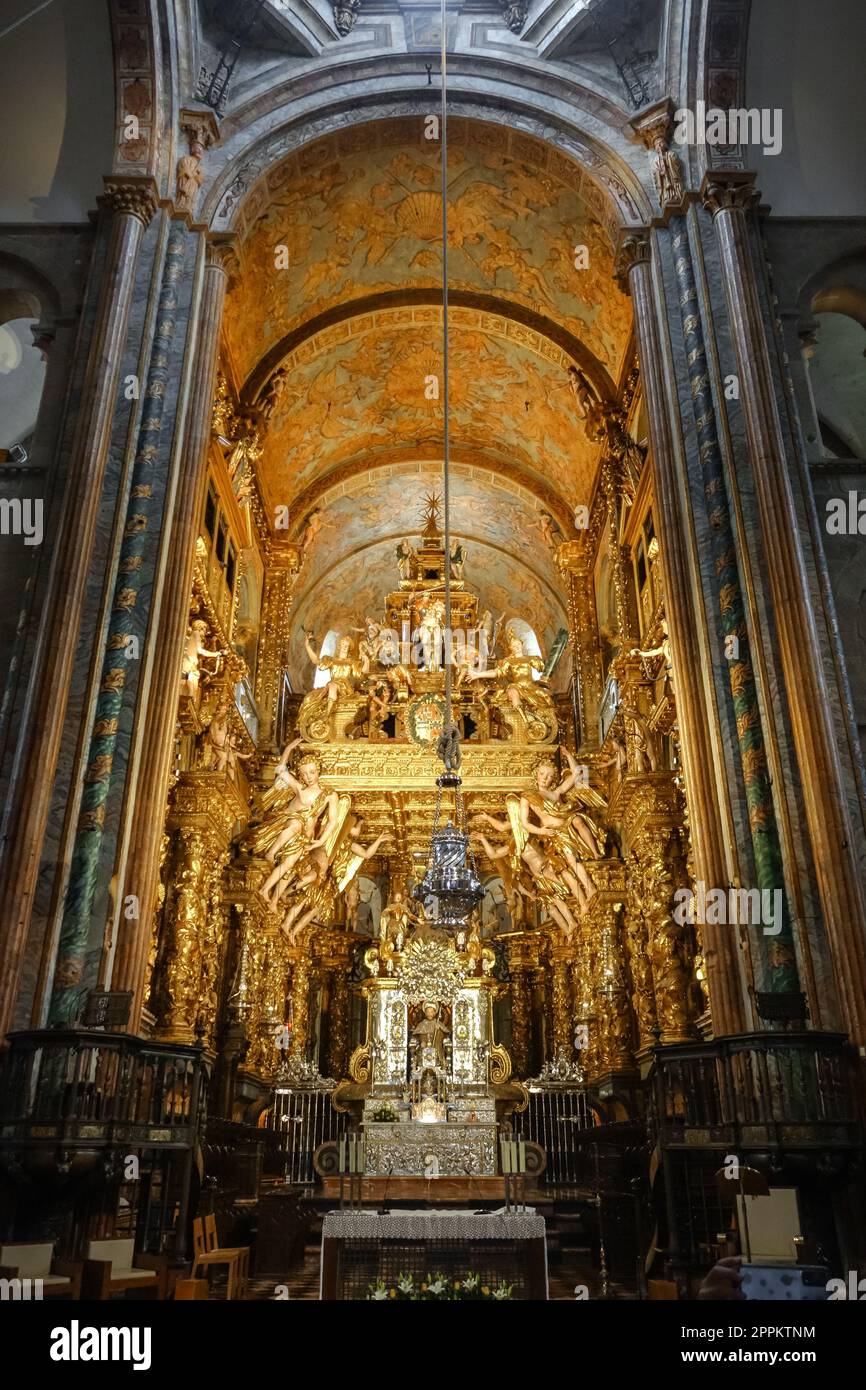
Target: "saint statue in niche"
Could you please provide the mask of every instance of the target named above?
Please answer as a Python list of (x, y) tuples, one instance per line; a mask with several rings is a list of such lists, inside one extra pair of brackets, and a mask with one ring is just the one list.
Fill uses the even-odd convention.
[(446, 1063), (445, 1050), (445, 1040), (451, 1036), (442, 1016), (442, 1005), (425, 1000), (422, 1006), (422, 1015), (411, 1031), (411, 1044), (413, 1055), (426, 1049), (432, 1049), (435, 1053), (438, 1065), (444, 1067)]

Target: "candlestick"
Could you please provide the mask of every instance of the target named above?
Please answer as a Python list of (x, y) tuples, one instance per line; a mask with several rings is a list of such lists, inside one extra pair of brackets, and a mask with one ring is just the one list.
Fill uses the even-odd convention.
[(338, 1166), (340, 1174), (346, 1172), (346, 1141), (345, 1136), (341, 1136), (339, 1142), (339, 1157)]

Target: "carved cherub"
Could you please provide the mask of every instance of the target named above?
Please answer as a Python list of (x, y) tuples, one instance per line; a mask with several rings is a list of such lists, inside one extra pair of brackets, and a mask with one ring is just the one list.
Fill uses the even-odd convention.
[(204, 640), (209, 626), (203, 619), (195, 619), (191, 623), (187, 633), (182, 664), (182, 677), (187, 683), (187, 689), (194, 699), (197, 698), (202, 671), (201, 662), (202, 658), (215, 659), (216, 665), (213, 674), (217, 674), (223, 654), (217, 650), (212, 651), (204, 646)]

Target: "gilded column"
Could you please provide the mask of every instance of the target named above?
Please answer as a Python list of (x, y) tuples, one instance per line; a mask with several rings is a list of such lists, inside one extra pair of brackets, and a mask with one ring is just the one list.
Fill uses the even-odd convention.
[(228, 859), (232, 830), (248, 809), (240, 791), (228, 773), (196, 772), (183, 774), (175, 789), (167, 828), (174, 837), (174, 850), (151, 1000), (159, 1039), (191, 1043), (197, 1033), (212, 1041), (217, 1012), (219, 985), (225, 939), (225, 916), (222, 903), (221, 878)]
[[(693, 594), (685, 542), (692, 523), (681, 502), (672, 424), (672, 404), (668, 398), (658, 315), (652, 290), (650, 234), (646, 231), (627, 229), (621, 237), (617, 256), (622, 285), (632, 294), (644, 394), (650, 431), (654, 513), (661, 542), (660, 553), (673, 668), (675, 674), (677, 712), (692, 838), (696, 879), (710, 885), (727, 885), (730, 875), (725, 854), (725, 837), (716, 772), (716, 764), (706, 692), (701, 675), (704, 665), (698, 637), (699, 623), (704, 621), (699, 600)], [(725, 927), (705, 925), (704, 936), (713, 1025), (716, 1035), (743, 1032), (748, 1026), (738, 954), (733, 936)]]
[(146, 708), (139, 711), (140, 739), (139, 773), (134, 790), (134, 814), (120, 897), (134, 893), (140, 904), (139, 921), (120, 920), (111, 987), (134, 991), (128, 1030), (138, 1029), (143, 999), (147, 933), (157, 895), (159, 838), (169, 788), (182, 656), (193, 577), (194, 547), (204, 503), (207, 474), (207, 456), (221, 322), (228, 275), (234, 263), (230, 233), (208, 242), (198, 321), (198, 329), (184, 436), (177, 463), (176, 486), (164, 533), (163, 566), (154, 605), (150, 640), (154, 645)]
[(328, 994), (327, 1017), (327, 1053), (323, 1065), (328, 1076), (339, 1078), (347, 1075), (348, 1062), (349, 1010), (349, 989), (348, 972), (350, 968), (351, 937), (344, 931), (332, 929), (319, 932), (316, 938), (317, 952), (317, 964), (324, 970)]
[(676, 884), (670, 860), (672, 828), (652, 826), (637, 836), (633, 845), (641, 863), (643, 914), (646, 927), (646, 947), (650, 959), (657, 1025), (661, 1032), (661, 1044), (672, 1044), (690, 1041), (696, 1036), (695, 1018), (694, 957), (690, 923), (678, 923), (673, 916), (673, 897)]
[(629, 967), (632, 985), (632, 1004), (637, 1026), (639, 1051), (651, 1048), (655, 1041), (653, 1030), (658, 1026), (647, 930), (643, 912), (644, 895), (640, 862), (634, 857), (629, 877), (629, 888), (625, 931)]
[(614, 859), (594, 863), (592, 872), (596, 887), (596, 893), (589, 906), (588, 914), (596, 944), (595, 989), (598, 1024), (598, 1045), (593, 1068), (597, 1074), (634, 1071), (632, 1017), (629, 1004), (621, 926), (621, 918), (627, 892), (623, 865)]
[(572, 955), (572, 950), (569, 944), (552, 944), (550, 948), (550, 970), (553, 1055), (556, 1060), (563, 1056), (570, 1061), (572, 1057), (573, 1015), (569, 967)]
[(259, 748), (276, 750), (279, 699), (282, 674), (288, 662), (288, 648), (291, 632), (290, 618), (294, 584), (297, 577), (300, 559), (298, 547), (288, 545), (279, 547), (274, 544), (265, 583), (261, 621), (262, 638), (256, 680), (255, 696), (260, 718)]
[(719, 245), (726, 298), (738, 368), (766, 565), (766, 572), (785, 683), (816, 874), (828, 936), (832, 947), (837, 989), (846, 1028), (857, 1043), (866, 1043), (866, 895), (853, 851), (854, 840), (813, 610), (795, 503), (788, 470), (769, 353), (750, 250), (747, 213), (759, 200), (752, 173), (717, 171), (706, 176), (702, 190), (705, 206), (712, 212)]
[(292, 1009), (292, 1033), (290, 1050), (292, 1055), (301, 1059), (306, 1057), (310, 1040), (310, 992), (312, 980), (312, 964), (306, 951), (303, 947), (292, 952), (293, 956), (290, 994)]
[(587, 546), (581, 541), (563, 543), (557, 550), (556, 561), (568, 584), (569, 598), (569, 613), (575, 668), (579, 681), (582, 742), (591, 748), (598, 743), (598, 715), (602, 694), (602, 673), (599, 650), (597, 620), (593, 588), (592, 559)]
[(528, 974), (531, 965), (525, 938), (516, 935), (508, 940), (509, 973), (511, 982), (511, 1041), (509, 1047), (514, 1073), (518, 1077), (524, 1078), (528, 1075), (530, 1048), (530, 992)]
[(63, 521), (57, 539), (43, 621), (27, 693), (26, 706), (7, 799), (5, 818), (5, 850), (0, 871), (0, 938), (4, 943), (0, 967), (0, 1042), (6, 1034), (14, 1006), (59, 752), (100, 504), (140, 244), (157, 206), (157, 189), (150, 176), (106, 178), (105, 206), (111, 221), (96, 316), (77, 417), (62, 508)]
[(155, 1035), (158, 1039), (186, 1044), (194, 1042), (200, 1013), (203, 951), (209, 906), (208, 882), (212, 861), (216, 856), (215, 836), (207, 829), (187, 824), (177, 830), (173, 874), (173, 892), (169, 918), (164, 926), (163, 941), (157, 966), (153, 1004), (157, 1024)]
[(620, 543), (621, 515), (624, 505), (618, 471), (613, 465), (612, 457), (603, 455), (601, 466), (601, 486), (605, 499), (608, 539), (608, 551), (614, 582), (614, 600), (617, 632), (624, 650), (637, 638), (637, 618), (632, 579), (629, 548)]

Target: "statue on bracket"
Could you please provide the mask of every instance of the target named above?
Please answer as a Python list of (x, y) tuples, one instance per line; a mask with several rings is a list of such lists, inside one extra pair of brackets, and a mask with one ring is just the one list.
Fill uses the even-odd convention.
[[(223, 654), (220, 650), (209, 650), (204, 644), (209, 625), (200, 617), (191, 622), (186, 639), (182, 664), (182, 678), (186, 683), (186, 689), (193, 701), (197, 701), (202, 674), (218, 674)], [(201, 663), (203, 658), (215, 660), (216, 664), (213, 673), (204, 672)]]

